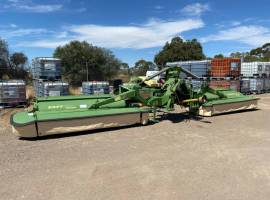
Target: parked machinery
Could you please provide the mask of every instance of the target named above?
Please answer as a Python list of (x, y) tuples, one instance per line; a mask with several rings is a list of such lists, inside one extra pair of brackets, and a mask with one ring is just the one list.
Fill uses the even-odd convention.
[[(11, 118), (11, 123), (14, 128), (14, 132), (18, 133), (21, 137), (32, 137), (81, 131), (102, 128), (123, 126), (140, 123), (141, 124), (147, 124), (149, 120), (156, 121), (156, 110), (159, 109), (173, 110), (175, 104), (185, 107), (191, 112), (204, 116), (209, 116), (229, 112), (256, 108), (258, 99), (250, 96), (246, 96), (230, 89), (212, 89), (203, 84), (200, 88), (194, 89), (191, 84), (187, 84), (184, 80), (180, 78), (180, 73), (184, 73), (194, 78), (199, 78), (187, 70), (181, 67), (166, 67), (162, 70), (143, 80), (139, 78), (132, 79), (132, 81), (121, 86), (117, 95), (101, 95), (56, 97), (38, 98), (34, 104), (31, 110), (14, 114)], [(161, 80), (161, 84), (154, 86), (149, 86), (144, 83), (164, 73), (165, 73), (165, 77)]]

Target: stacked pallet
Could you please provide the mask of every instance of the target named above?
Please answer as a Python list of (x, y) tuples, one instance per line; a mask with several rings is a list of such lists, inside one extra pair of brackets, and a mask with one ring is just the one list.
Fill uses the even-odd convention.
[[(168, 66), (178, 66), (182, 67), (187, 70), (199, 77), (201, 78), (205, 78), (209, 77), (210, 73), (211, 65), (211, 60), (203, 60), (199, 61), (183, 61), (167, 63)], [(184, 78), (192, 78), (185, 74), (181, 74), (181, 77)]]
[(69, 85), (67, 82), (63, 82), (61, 79), (61, 60), (56, 58), (44, 57), (38, 57), (34, 59), (33, 58), (32, 67), (32, 72), (34, 80), (33, 83), (35, 90), (36, 95), (37, 97), (58, 96), (65, 96), (69, 94)]
[(35, 80), (34, 82), (34, 86), (36, 94), (37, 97), (41, 97), (56, 96), (64, 96), (69, 95), (69, 84), (65, 82), (61, 81), (51, 81)]
[(57, 58), (45, 57), (37, 57), (32, 60), (32, 74), (34, 79), (46, 80), (51, 81), (57, 80), (61, 80), (61, 60)]
[(26, 105), (26, 86), (24, 81), (22, 80), (5, 80), (7, 81), (2, 80), (1, 82), (0, 80), (0, 107), (11, 107), (23, 105), (23, 106)]
[(236, 58), (219, 58), (221, 59), (216, 58), (211, 61), (211, 77), (228, 78), (238, 78), (240, 74), (241, 64), (241, 60)]
[(189, 71), (199, 77), (200, 77), (200, 80), (196, 79), (197, 80), (191, 79), (193, 78), (188, 75), (183, 73), (180, 74), (181, 78), (185, 79), (185, 80), (187, 84), (192, 86), (194, 90), (200, 89), (203, 84), (207, 84), (207, 78), (209, 78), (210, 74), (211, 64), (211, 60), (202, 60), (200, 61), (185, 61), (173, 62), (167, 63), (167, 66), (169, 66), (173, 67), (178, 66), (183, 68)]
[(240, 91), (240, 79), (239, 81), (241, 65), (241, 60), (236, 58), (216, 58), (211, 61), (211, 75), (209, 85), (212, 88), (221, 88), (232, 89), (236, 91)]
[[(177, 62), (167, 63), (168, 66), (180, 66), (198, 76), (202, 80), (197, 80), (187, 81), (187, 83), (192, 83), (193, 88), (197, 88), (201, 85), (207, 83), (210, 87), (215, 88), (229, 88), (240, 92), (240, 83), (239, 76), (240, 78), (241, 61), (240, 59), (230, 58), (223, 58), (221, 59), (206, 60), (198, 61), (181, 61)], [(192, 78), (184, 74), (180, 77), (188, 80)]]
[[(206, 80), (208, 84), (211, 88), (221, 88), (232, 89), (247, 94), (256, 93), (260, 94), (261, 93), (270, 92), (270, 62), (241, 62), (241, 60), (237, 58), (216, 58), (211, 60), (195, 61), (182, 61), (170, 63), (167, 63), (168, 66), (180, 66), (191, 72), (201, 78), (201, 80), (192, 81), (186, 81), (187, 83), (195, 85), (196, 89), (198, 85), (202, 85)], [(191, 80), (191, 78), (185, 75), (180, 76), (187, 80)]]
[(270, 91), (270, 62), (242, 62), (241, 65), (241, 92), (246, 93), (259, 93), (257, 94), (268, 92)]
[(82, 92), (84, 95), (101, 94), (108, 94), (110, 93), (109, 82), (103, 81), (92, 81), (88, 82), (83, 82), (82, 85)]
[(204, 79), (199, 80), (195, 79), (196, 80), (192, 79), (185, 79), (185, 82), (186, 84), (191, 86), (194, 90), (198, 90), (201, 89), (202, 86), (207, 85), (208, 85), (208, 81), (206, 80), (202, 80)]

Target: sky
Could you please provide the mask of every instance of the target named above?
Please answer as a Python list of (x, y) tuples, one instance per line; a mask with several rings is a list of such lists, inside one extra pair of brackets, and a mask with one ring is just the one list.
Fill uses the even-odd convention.
[(29, 59), (39, 56), (51, 56), (57, 46), (64, 45), (73, 40), (87, 41), (94, 45), (110, 49), (118, 58), (132, 66), (137, 60), (142, 59), (153, 61), (154, 56), (160, 51), (165, 43), (175, 36), (179, 36), (186, 40), (195, 38), (201, 42), (205, 54), (210, 57), (220, 53), (228, 55), (232, 52), (244, 52), (270, 41), (270, 2), (266, 0), (249, 1), (245, 0), (212, 0), (207, 1), (175, 0), (72, 0), (0, 0), (0, 37), (8, 42), (11, 52), (19, 51), (25, 53)]

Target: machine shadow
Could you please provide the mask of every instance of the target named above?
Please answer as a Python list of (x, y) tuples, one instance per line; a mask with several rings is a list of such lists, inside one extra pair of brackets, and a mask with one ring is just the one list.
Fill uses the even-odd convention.
[[(72, 137), (76, 137), (86, 135), (96, 134), (104, 132), (102, 133), (105, 133), (111, 131), (121, 130), (122, 129), (133, 128), (143, 126), (139, 124), (133, 124), (135, 125), (131, 125), (119, 127), (106, 128), (96, 129), (92, 130), (84, 131), (77, 132), (67, 133), (52, 135), (43, 136), (39, 136), (35, 138), (24, 138), (22, 137), (18, 139), (22, 140), (31, 141), (48, 140), (53, 139), (58, 139)], [(152, 123), (149, 123), (149, 127), (151, 124)]]
[(188, 122), (192, 120), (197, 121), (204, 123), (213, 123), (209, 121), (205, 121), (205, 117), (195, 115), (188, 113), (164, 113), (162, 117), (162, 120), (168, 120), (172, 122), (173, 123)]

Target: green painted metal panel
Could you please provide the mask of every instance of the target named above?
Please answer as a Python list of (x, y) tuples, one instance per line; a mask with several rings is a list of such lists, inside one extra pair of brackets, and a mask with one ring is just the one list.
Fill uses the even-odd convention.
[(100, 108), (96, 110), (95, 109), (85, 110), (84, 111), (78, 110), (70, 112), (71, 111), (53, 112), (36, 112), (37, 120), (38, 121), (50, 120), (67, 119), (81, 118), (94, 117), (123, 114), (131, 113), (146, 112), (150, 112), (150, 110), (144, 108), (144, 109), (133, 107), (129, 108), (114, 108), (100, 109)]
[(254, 100), (258, 100), (258, 98), (256, 98), (248, 96), (242, 96), (244, 97), (234, 98), (227, 98), (216, 100), (210, 101), (203, 104), (203, 106), (207, 107), (210, 106), (221, 104), (229, 104), (239, 102), (245, 102)]
[[(35, 106), (37, 111), (43, 111), (45, 112), (50, 111), (54, 111), (75, 110), (86, 110), (92, 105), (103, 100), (108, 99), (112, 96), (109, 95), (105, 95), (107, 96), (68, 96), (65, 98), (53, 97), (38, 99)], [(126, 106), (126, 105), (125, 101), (121, 100), (123, 101), (114, 102), (100, 107), (103, 108), (121, 108)]]
[(23, 112), (19, 112), (11, 116), (12, 120), (13, 123), (20, 124), (27, 124), (31, 123), (35, 121), (34, 113)]

